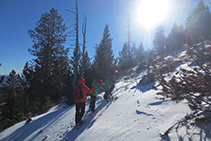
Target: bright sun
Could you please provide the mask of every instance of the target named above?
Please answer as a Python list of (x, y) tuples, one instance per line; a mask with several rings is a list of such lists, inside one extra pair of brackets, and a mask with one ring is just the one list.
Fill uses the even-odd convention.
[(160, 23), (164, 20), (167, 15), (169, 9), (169, 5), (168, 0), (142, 0), (140, 4), (138, 5), (137, 6), (137, 16), (136, 16), (139, 23), (141, 23), (146, 29), (150, 29), (154, 26)]

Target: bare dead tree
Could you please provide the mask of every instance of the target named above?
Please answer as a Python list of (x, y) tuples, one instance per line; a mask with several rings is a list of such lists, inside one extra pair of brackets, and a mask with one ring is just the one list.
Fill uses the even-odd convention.
[(76, 8), (75, 6), (74, 11), (70, 10), (66, 10), (69, 12), (70, 12), (75, 15), (75, 22), (74, 26), (75, 34), (74, 33), (75, 37), (75, 54), (76, 52), (75, 60), (74, 71), (72, 83), (72, 86), (74, 89), (75, 85), (78, 72), (79, 60), (79, 53), (80, 49), (79, 44), (78, 40), (79, 42), (79, 39), (78, 35), (79, 37), (78, 30), (78, 16), (79, 18), (78, 11), (78, 5), (77, 0), (75, 0), (75, 4)]
[(87, 18), (84, 14), (83, 24), (82, 27), (83, 41), (83, 47), (82, 60), (81, 76), (82, 78), (84, 74), (85, 58), (85, 50), (86, 46), (85, 48), (86, 38), (86, 28)]

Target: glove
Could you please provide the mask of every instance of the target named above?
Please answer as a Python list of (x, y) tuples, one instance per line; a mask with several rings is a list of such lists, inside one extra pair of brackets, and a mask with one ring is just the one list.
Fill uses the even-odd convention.
[(93, 91), (97, 88), (94, 86), (91, 88), (95, 89)]

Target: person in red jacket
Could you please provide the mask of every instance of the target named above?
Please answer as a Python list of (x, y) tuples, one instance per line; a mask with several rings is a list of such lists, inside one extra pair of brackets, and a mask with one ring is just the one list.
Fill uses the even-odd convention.
[(81, 123), (81, 120), (84, 114), (85, 110), (85, 104), (87, 97), (86, 99), (86, 94), (88, 93), (92, 93), (95, 89), (95, 87), (92, 87), (90, 90), (85, 84), (85, 80), (84, 78), (80, 78), (78, 82), (79, 83), (75, 88), (74, 93), (73, 91), (75, 99), (76, 109), (75, 119), (76, 125), (79, 123)]
[(111, 99), (112, 95), (111, 92), (112, 92), (115, 86), (115, 76), (121, 73), (119, 72), (121, 71), (117, 71), (113, 65), (110, 70), (108, 78), (110, 78), (106, 81), (108, 81), (110, 86), (109, 86), (108, 90), (106, 90), (104, 95), (104, 99), (108, 101), (109, 96)]
[(115, 82), (115, 76), (118, 74), (120, 74), (120, 71), (117, 71), (115, 67), (113, 65), (110, 70), (110, 79), (114, 84)]

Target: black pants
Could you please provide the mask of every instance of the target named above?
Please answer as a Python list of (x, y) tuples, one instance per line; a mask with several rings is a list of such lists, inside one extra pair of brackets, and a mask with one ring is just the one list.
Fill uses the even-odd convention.
[(81, 121), (82, 118), (84, 114), (85, 110), (85, 102), (83, 103), (76, 103), (76, 109), (75, 120), (76, 124)]
[(93, 113), (95, 109), (96, 96), (91, 95), (91, 102), (90, 103), (89, 108)]
[(115, 86), (116, 85), (112, 84), (111, 88), (105, 91), (104, 98), (106, 101), (108, 97), (108, 96), (113, 94), (111, 94), (111, 93)]

